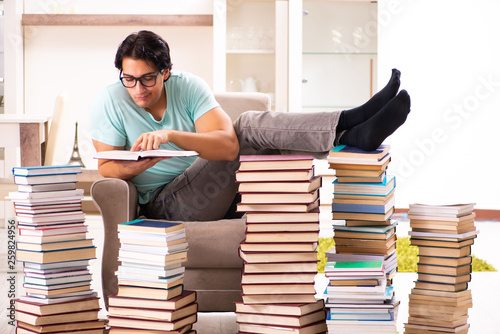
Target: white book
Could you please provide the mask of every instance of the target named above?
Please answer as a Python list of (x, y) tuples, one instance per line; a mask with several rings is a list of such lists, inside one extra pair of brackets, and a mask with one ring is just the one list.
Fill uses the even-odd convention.
[(158, 242), (159, 241), (171, 241), (181, 239), (186, 237), (185, 229), (165, 234), (155, 233), (149, 233), (134, 231), (118, 231), (118, 237), (120, 240), (125, 239), (133, 240), (154, 241)]
[(131, 244), (121, 243), (120, 249), (128, 251), (134, 251), (143, 253), (156, 254), (165, 255), (187, 250), (188, 248), (188, 242), (184, 242), (179, 244), (170, 246), (148, 246)]
[(25, 276), (24, 281), (29, 284), (49, 285), (53, 285), (67, 283), (72, 283), (88, 281), (92, 280), (92, 275), (90, 274), (85, 274), (83, 275), (69, 276), (53, 278), (37, 278), (33, 277)]
[(77, 182), (77, 173), (73, 174), (58, 174), (50, 175), (28, 176), (14, 176), (14, 183), (18, 185), (36, 185), (41, 184), (58, 183)]
[(123, 280), (132, 281), (145, 282), (158, 283), (167, 284), (178, 281), (184, 277), (184, 273), (173, 276), (158, 278), (139, 278), (132, 276), (122, 275), (118, 275), (118, 284), (120, 284), (120, 281)]
[(24, 283), (23, 286), (24, 288), (28, 288), (41, 290), (48, 291), (75, 287), (86, 286), (90, 284), (89, 281), (85, 281), (81, 282), (78, 282), (66, 283), (51, 285), (42, 285), (30, 283)]
[(125, 266), (123, 265), (119, 266), (117, 271), (115, 272), (118, 277), (130, 277), (135, 279), (144, 278), (153, 278), (168, 277), (177, 275), (185, 273), (185, 267), (181, 266), (179, 262), (176, 267), (171, 269), (165, 270), (160, 270), (150, 269), (138, 267)]
[(25, 262), (24, 264), (24, 268), (39, 269), (39, 270), (48, 269), (63, 268), (67, 268), (72, 267), (70, 268), (85, 266), (89, 266), (90, 261), (87, 259), (83, 260), (67, 261), (62, 262), (46, 263), (42, 264), (38, 263), (31, 263)]
[(18, 185), (18, 191), (23, 192), (43, 192), (54, 191), (71, 190), (76, 189), (76, 183), (74, 182), (69, 182), (65, 183), (54, 183), (35, 185)]
[(46, 198), (62, 197), (66, 197), (83, 196), (85, 190), (81, 189), (75, 189), (71, 190), (52, 191), (40, 192), (19, 192), (21, 191), (13, 192), (9, 192), (8, 198), (12, 199), (38, 199), (43, 198), (48, 199)]
[(82, 165), (55, 165), (51, 166), (40, 166), (18, 167), (13, 167), (13, 174), (19, 176), (30, 176), (43, 175), (66, 174), (73, 174), (82, 172)]
[(27, 223), (54, 223), (69, 222), (73, 221), (76, 222), (85, 220), (85, 214), (81, 211), (70, 211), (72, 212), (53, 213), (39, 214), (29, 215), (17, 213), (16, 218), (18, 222)]
[(65, 277), (84, 275), (90, 275), (90, 273), (88, 269), (84, 269), (82, 270), (69, 271), (61, 272), (43, 273), (39, 273), (24, 271), (25, 275), (25, 277), (29, 277), (45, 279), (45, 280), (54, 278)]
[(408, 231), (409, 236), (424, 238), (428, 237), (431, 238), (442, 238), (457, 239), (461, 239), (466, 238), (477, 235), (480, 231), (477, 230), (473, 231), (457, 234), (438, 233), (430, 232), (429, 232)]
[(68, 270), (72, 270), (77, 271), (84, 270), (88, 268), (87, 266), (80, 266), (78, 267), (71, 267), (67, 268), (67, 267), (62, 268), (44, 269), (37, 269), (26, 267), (23, 270), (25, 274), (49, 274), (54, 273), (67, 272)]
[(410, 204), (408, 214), (411, 215), (434, 216), (441, 217), (458, 217), (470, 214), (474, 210), (475, 203), (460, 204), (440, 205), (432, 205), (420, 204), (416, 203), (414, 204)]
[(47, 296), (41, 295), (35, 295), (39, 297), (31, 296), (20, 296), (20, 299), (27, 302), (31, 302), (47, 304), (52, 304), (73, 301), (83, 299), (97, 297), (97, 292), (95, 292), (91, 290), (91, 291), (86, 293), (82, 293), (79, 295), (73, 295), (65, 297), (53, 298), (47, 298)]

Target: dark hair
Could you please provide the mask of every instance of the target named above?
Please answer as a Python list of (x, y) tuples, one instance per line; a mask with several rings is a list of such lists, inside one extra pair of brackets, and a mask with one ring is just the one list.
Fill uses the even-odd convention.
[(121, 71), (123, 70), (122, 65), (123, 59), (127, 57), (137, 60), (143, 60), (155, 66), (159, 71), (172, 68), (172, 66), (169, 47), (166, 41), (158, 35), (150, 31), (143, 30), (136, 33), (131, 34), (119, 45), (115, 58), (115, 67)]

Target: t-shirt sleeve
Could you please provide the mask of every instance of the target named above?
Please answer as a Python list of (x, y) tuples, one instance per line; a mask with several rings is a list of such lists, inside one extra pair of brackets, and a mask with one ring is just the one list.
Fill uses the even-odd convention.
[(219, 106), (219, 104), (216, 100), (211, 90), (208, 85), (204, 80), (197, 76), (191, 76), (189, 80), (185, 83), (190, 87), (185, 87), (184, 92), (185, 102), (191, 115), (193, 122), (196, 122), (196, 120), (207, 112), (214, 108)]
[(90, 117), (91, 135), (92, 139), (112, 146), (125, 146), (127, 136), (124, 129), (123, 115), (121, 114), (119, 109), (115, 104), (108, 90), (109, 89), (102, 89), (96, 96), (90, 106)]

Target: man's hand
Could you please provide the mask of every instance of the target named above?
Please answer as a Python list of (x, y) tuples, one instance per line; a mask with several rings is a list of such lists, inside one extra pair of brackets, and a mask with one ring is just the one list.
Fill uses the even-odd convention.
[(169, 142), (169, 130), (156, 130), (158, 131), (149, 132), (141, 134), (131, 147), (131, 151), (150, 150), (159, 149), (160, 144), (165, 144)]
[[(109, 160), (99, 159), (98, 164), (98, 169), (101, 175), (105, 177), (113, 177), (127, 180), (133, 178), (149, 168), (153, 167), (157, 163), (162, 160), (169, 158), (167, 157), (159, 157), (155, 158), (149, 158), (139, 159), (138, 161), (118, 160)], [(96, 151), (122, 150), (125, 148), (112, 146), (93, 140)]]
[(152, 167), (157, 163), (162, 160), (169, 159), (169, 157), (156, 157), (154, 158), (142, 158), (136, 161), (120, 160), (114, 160), (115, 167), (118, 167), (122, 174), (122, 178), (128, 178), (128, 176), (135, 176)]

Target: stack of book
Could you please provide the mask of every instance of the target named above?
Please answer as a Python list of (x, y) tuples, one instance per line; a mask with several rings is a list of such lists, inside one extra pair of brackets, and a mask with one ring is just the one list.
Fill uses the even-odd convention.
[(149, 333), (196, 333), (191, 329), (197, 318), (198, 306), (196, 302), (196, 292), (183, 290), (184, 273), (185, 269), (181, 264), (186, 261), (188, 246), (183, 223), (155, 220), (139, 219), (132, 221), (118, 224), (118, 236), (120, 241), (119, 258), (120, 264), (116, 273), (118, 280), (118, 294), (108, 297), (109, 304), (108, 313), (110, 333), (115, 334), (125, 334), (141, 333), (145, 330)]
[(391, 219), (394, 212), (395, 198), (395, 177), (387, 174), (387, 168), (391, 158), (389, 145), (381, 145), (377, 150), (368, 152), (341, 144), (330, 151), (328, 161), (335, 174), (332, 208), (335, 248), (326, 253), (327, 261), (325, 268), (325, 274), (329, 281), (325, 294), (328, 312), (327, 321), (329, 333), (352, 331), (360, 325), (365, 332), (395, 333), (398, 303), (394, 295), (392, 280), (396, 272), (397, 263), (396, 246), (396, 231), (397, 221)]
[(97, 317), (100, 309), (98, 294), (91, 289), (92, 276), (89, 270), (89, 260), (94, 259), (96, 254), (92, 239), (87, 238), (87, 228), (81, 202), (83, 198), (83, 190), (76, 189), (77, 174), (81, 172), (81, 166), (64, 165), (60, 166), (25, 167), (14, 167), (13, 172), (18, 191), (9, 193), (9, 197), (14, 205), (19, 235), (17, 241), (16, 259), (23, 263), (25, 295), (15, 300), (17, 327), (17, 333), (22, 334), (61, 332), (70, 333), (75, 332), (92, 334), (103, 333), (105, 323)]
[(478, 232), (475, 227), (474, 221), (475, 217), (474, 204), (436, 205), (410, 204), (409, 215), (411, 231), (409, 232), (412, 245), (417, 246), (419, 251), (418, 276), (409, 298), (409, 316), (408, 321), (405, 325), (405, 333), (409, 334), (426, 333), (467, 333), (469, 328), (468, 319), (468, 309), (472, 307), (471, 291), (467, 289), (471, 276), (472, 262), (471, 247)]
[(321, 177), (314, 176), (313, 159), (311, 155), (260, 155), (260, 156), (240, 156), (240, 167), (236, 174), (241, 200), (237, 207), (239, 212), (246, 212), (246, 236), (240, 247), (240, 255), (244, 263), (242, 278), (242, 301), (236, 303), (237, 322), (241, 333), (324, 333), (326, 330), (324, 304), (323, 300), (316, 301), (314, 282), (317, 271), (318, 260), (316, 251), (319, 233), (319, 189), (321, 185)]

